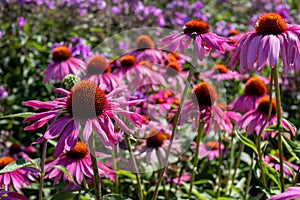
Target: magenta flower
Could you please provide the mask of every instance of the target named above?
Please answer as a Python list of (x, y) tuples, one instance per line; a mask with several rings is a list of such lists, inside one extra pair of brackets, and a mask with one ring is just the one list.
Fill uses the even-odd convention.
[(25, 160), (30, 160), (30, 158), (28, 154), (33, 153), (35, 153), (37, 150), (32, 146), (27, 146), (27, 147), (19, 143), (14, 142), (9, 146), (7, 150), (7, 154), (14, 158), (16, 160), (20, 158), (24, 159)]
[(124, 55), (131, 55), (135, 57), (137, 61), (137, 62), (146, 61), (152, 64), (163, 64), (163, 60), (167, 57), (167, 54), (161, 50), (157, 49), (154, 48), (154, 43), (151, 37), (147, 35), (140, 35), (137, 40), (136, 43), (136, 49), (128, 52)]
[[(247, 131), (248, 135), (252, 134), (255, 131), (258, 135), (261, 130), (261, 129), (267, 118), (268, 114), (270, 100), (269, 96), (264, 96), (259, 100), (257, 105), (256, 108), (249, 111), (244, 115), (241, 118), (237, 123), (237, 127), (242, 129), (246, 129), (247, 127)], [(276, 103), (275, 99), (273, 97), (272, 102), (272, 113), (269, 121), (267, 122), (266, 127), (277, 124)], [(294, 136), (296, 134), (295, 129), (286, 119), (282, 118), (282, 125), (285, 129), (289, 130)], [(263, 138), (273, 137), (276, 135), (276, 131), (265, 131), (263, 135)], [(287, 137), (289, 137), (289, 133), (286, 133)]]
[(57, 98), (53, 101), (43, 102), (36, 100), (32, 100), (25, 102), (25, 105), (38, 109), (46, 109), (47, 111), (34, 114), (26, 118), (24, 122), (34, 122), (32, 125), (25, 127), (25, 130), (34, 130), (39, 128), (51, 121), (50, 125), (43, 136), (33, 143), (40, 143), (48, 139), (52, 139), (62, 135), (59, 139), (53, 156), (56, 157), (62, 153), (64, 149), (68, 151), (74, 148), (77, 143), (81, 125), (83, 128), (82, 134), (83, 140), (86, 143), (93, 131), (99, 136), (104, 146), (111, 149), (118, 140), (115, 130), (113, 119), (126, 133), (133, 133), (117, 115), (118, 113), (137, 127), (141, 127), (143, 124), (147, 124), (148, 120), (136, 113), (124, 109), (128, 106), (133, 106), (141, 102), (137, 100), (128, 101), (123, 97), (112, 98), (115, 96), (123, 93), (125, 88), (119, 88), (106, 95), (95, 83), (85, 80), (79, 82), (72, 88), (70, 92), (60, 88), (55, 91), (59, 92), (67, 97)]
[(167, 183), (168, 182), (172, 183), (176, 185), (181, 185), (181, 184), (186, 182), (190, 180), (191, 176), (186, 172), (179, 173), (180, 169), (177, 165), (173, 164), (172, 164), (168, 166), (165, 176), (166, 176)]
[(4, 190), (0, 190), (0, 199), (5, 200), (27, 200), (29, 199), (25, 197), (25, 196), (15, 192), (6, 191)]
[(44, 79), (45, 83), (50, 81), (50, 79), (54, 79), (57, 81), (62, 81), (62, 80), (65, 76), (69, 74), (73, 74), (77, 76), (79, 75), (80, 71), (84, 70), (86, 66), (84, 62), (76, 58), (73, 58), (71, 52), (69, 48), (65, 46), (56, 46), (52, 51), (52, 60), (51, 62), (44, 71), (45, 74)]
[(4, 157), (1, 157), (0, 160), (0, 185), (5, 187), (4, 188), (6, 191), (12, 187), (17, 191), (20, 192), (22, 187), (25, 186), (29, 186), (32, 179), (34, 178), (28, 173), (30, 172), (26, 170), (21, 168), (11, 172), (7, 172), (1, 173), (1, 170), (6, 166), (11, 163), (15, 161), (12, 157), (8, 156)]
[[(278, 156), (280, 155), (273, 156), (275, 155), (268, 155), (264, 157), (264, 162), (269, 166), (276, 169), (279, 173), (280, 169), (280, 162)], [(286, 177), (291, 177), (292, 174), (291, 173), (287, 166), (289, 166), (292, 170), (297, 171), (299, 167), (287, 161), (285, 157), (283, 157), (284, 163), (283, 169), (285, 178)]]
[(299, 41), (300, 33), (300, 26), (296, 25), (290, 25), (285, 22), (279, 14), (275, 13), (267, 13), (262, 15), (261, 15), (257, 22), (255, 27), (256, 31), (251, 31), (242, 36), (237, 45), (236, 50), (232, 57), (229, 65), (233, 67), (236, 63), (238, 59), (240, 60), (239, 69), (242, 74), (245, 71), (249, 71), (254, 69), (258, 71), (262, 71), (267, 64), (273, 67), (277, 65), (280, 52), (282, 58), (284, 71), (284, 75), (287, 75), (288, 71), (293, 68), (297, 73), (300, 68), (300, 45)]
[(200, 74), (200, 77), (203, 77), (203, 79), (209, 81), (207, 80), (214, 79), (218, 81), (230, 80), (234, 79), (239, 80), (244, 80), (246, 77), (244, 75), (237, 73), (239, 72), (232, 71), (227, 69), (226, 65), (220, 64), (216, 64), (215, 67), (210, 70)]
[(207, 134), (214, 123), (214, 132), (218, 132), (219, 129), (226, 132), (231, 133), (232, 131), (232, 125), (230, 120), (226, 113), (219, 107), (217, 103), (218, 97), (217, 92), (214, 87), (210, 84), (206, 82), (199, 82), (194, 88), (192, 92), (192, 99), (188, 100), (184, 103), (182, 112), (181, 116), (181, 120), (191, 119), (195, 119), (193, 126), (195, 129), (200, 120), (202, 123), (202, 127), (204, 130), (205, 134)]
[[(207, 141), (206, 143), (202, 144), (200, 144), (199, 149), (199, 158), (203, 159), (203, 158), (207, 157), (211, 162), (214, 158), (219, 158), (219, 142), (215, 141)], [(224, 151), (224, 147), (221, 143), (221, 149), (223, 153)], [(194, 143), (194, 150), (196, 147), (196, 143)]]
[(179, 48), (182, 54), (185, 49), (189, 46), (192, 39), (195, 40), (195, 49), (197, 56), (199, 60), (203, 60), (204, 56), (208, 54), (211, 49), (217, 50), (223, 52), (224, 50), (222, 46), (227, 40), (227, 39), (220, 37), (213, 33), (209, 33), (209, 25), (201, 20), (191, 20), (184, 25), (183, 29), (183, 33), (177, 34), (172, 34), (162, 39), (159, 44), (169, 51), (174, 52)]
[(119, 78), (112, 74), (111, 72), (111, 68), (108, 63), (106, 59), (102, 56), (98, 54), (96, 54), (92, 56), (87, 65), (86, 73), (84, 74), (87, 74), (82, 77), (83, 80), (89, 80), (101, 86), (101, 89), (106, 91), (109, 92), (116, 88), (119, 84)]
[(255, 109), (258, 100), (262, 97), (266, 95), (267, 95), (267, 88), (265, 84), (260, 78), (256, 77), (252, 77), (247, 80), (247, 81), (244, 87), (244, 94), (234, 100), (228, 106), (229, 109), (232, 109), (237, 112), (247, 112), (251, 110)]
[[(81, 184), (83, 180), (83, 175), (87, 178), (92, 178), (93, 176), (92, 162), (91, 160), (90, 153), (87, 147), (81, 142), (77, 142), (75, 147), (71, 150), (63, 154), (56, 160), (50, 163), (45, 166), (46, 174), (46, 178), (53, 179), (54, 177), (54, 184), (58, 183), (61, 180), (62, 176), (64, 181), (71, 181), (68, 176), (58, 169), (53, 167), (53, 166), (60, 165), (65, 167), (72, 177), (74, 177), (77, 184), (79, 185)], [(102, 176), (107, 174), (110, 173), (111, 169), (110, 169), (106, 166), (98, 161), (98, 167), (99, 175)]]
[(280, 194), (275, 195), (268, 199), (271, 200), (290, 200), (298, 198), (300, 198), (300, 187), (290, 187), (286, 188), (286, 191)]
[[(148, 126), (139, 130), (139, 135), (144, 139), (139, 139), (140, 144), (137, 145), (134, 151), (138, 157), (140, 162), (142, 161), (148, 164), (155, 166), (161, 167), (161, 163), (164, 163), (165, 158), (167, 149), (170, 141), (171, 132), (164, 127), (161, 123), (151, 121)], [(182, 151), (181, 145), (183, 140), (175, 137), (173, 141), (173, 144), (171, 148), (170, 155), (170, 160), (179, 155)]]
[(135, 89), (148, 84), (155, 84), (166, 85), (166, 83), (164, 77), (153, 69), (151, 63), (144, 62), (140, 63), (137, 63), (137, 61), (135, 57), (131, 55), (125, 55), (120, 58), (121, 59), (114, 64), (116, 64), (115, 69), (113, 73), (117, 75), (120, 79), (121, 81), (124, 77), (126, 78), (128, 83), (126, 84), (133, 86)]

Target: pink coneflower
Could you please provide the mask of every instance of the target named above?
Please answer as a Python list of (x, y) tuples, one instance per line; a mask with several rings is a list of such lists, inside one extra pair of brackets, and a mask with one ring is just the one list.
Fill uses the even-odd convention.
[(4, 189), (7, 190), (12, 187), (17, 191), (20, 192), (22, 187), (25, 186), (29, 186), (30, 184), (30, 179), (32, 179), (32, 178), (28, 173), (30, 172), (23, 170), (25, 169), (19, 169), (9, 172), (7, 172), (1, 173), (1, 170), (6, 166), (11, 163), (15, 161), (12, 157), (8, 156), (4, 157), (1, 157), (0, 160), (0, 185), (3, 186), (4, 184)]
[(215, 67), (210, 70), (200, 74), (200, 76), (204, 78), (204, 80), (207, 80), (214, 79), (218, 81), (230, 80), (234, 79), (238, 80), (242, 80), (245, 79), (245, 76), (240, 74), (239, 73), (234, 71), (228, 70), (227, 66), (223, 64), (216, 64)]
[(121, 80), (125, 74), (125, 76), (129, 84), (137, 88), (144, 85), (151, 84), (155, 84), (166, 85), (165, 79), (158, 73), (151, 68), (151, 62), (149, 67), (144, 61), (141, 62), (145, 64), (138, 63), (135, 57), (131, 55), (125, 55), (120, 58), (120, 60), (116, 62), (116, 68), (114, 72)]
[[(74, 177), (77, 184), (79, 185), (81, 184), (83, 180), (83, 175), (87, 178), (92, 178), (93, 176), (92, 162), (88, 148), (81, 142), (77, 142), (75, 146), (72, 150), (68, 151), (60, 156), (58, 159), (50, 163), (45, 166), (46, 174), (46, 178), (50, 179), (54, 178), (54, 184), (61, 180), (62, 176), (64, 181), (71, 181), (67, 175), (65, 174), (60, 170), (56, 168), (53, 168), (53, 166), (60, 165), (65, 167), (72, 177)], [(99, 176), (100, 175), (102, 176), (108, 174), (111, 170), (103, 164), (99, 162), (98, 163)]]
[(227, 39), (220, 37), (213, 33), (209, 33), (209, 25), (201, 20), (191, 20), (184, 25), (183, 30), (182, 28), (183, 33), (175, 34), (170, 34), (172, 35), (166, 37), (161, 40), (160, 45), (163, 45), (165, 49), (170, 50), (168, 51), (175, 52), (179, 47), (182, 54), (183, 53), (185, 49), (189, 46), (192, 39), (196, 40), (195, 41), (196, 53), (199, 60), (203, 60), (204, 56), (208, 54), (212, 48), (213, 49), (223, 52), (223, 49), (222, 44), (224, 44), (227, 40)]
[(188, 172), (182, 172), (181, 174), (179, 173), (180, 169), (179, 166), (175, 165), (176, 164), (172, 164), (168, 166), (167, 170), (165, 175), (167, 179), (167, 182), (174, 183), (176, 185), (180, 185), (185, 182), (189, 181), (191, 177)]
[[(280, 169), (280, 164), (278, 156), (280, 155), (273, 156), (275, 155), (268, 155), (264, 157), (264, 162), (271, 167), (276, 169), (279, 173)], [(283, 160), (285, 164), (284, 166), (283, 168), (284, 172), (284, 176), (287, 177), (291, 177), (292, 174), (291, 174), (290, 170), (289, 170), (287, 166), (294, 170), (296, 171), (298, 170), (298, 166), (295, 165), (287, 161), (285, 157), (283, 157)], [(285, 165), (287, 165), (286, 167)]]
[(157, 49), (154, 48), (154, 43), (151, 37), (147, 35), (140, 35), (137, 40), (136, 43), (136, 49), (125, 54), (126, 55), (131, 55), (135, 57), (137, 61), (137, 62), (146, 61), (150, 62), (152, 64), (162, 64), (165, 57), (167, 56), (166, 53), (161, 50)]
[(7, 154), (14, 158), (16, 160), (20, 158), (20, 157), (24, 159), (25, 160), (30, 160), (28, 153), (35, 153), (37, 150), (32, 146), (25, 146), (20, 144), (20, 143), (15, 142), (11, 144), (7, 150), (8, 151)]
[[(249, 111), (244, 115), (241, 118), (239, 122), (238, 120), (237, 126), (238, 128), (245, 129), (247, 128), (247, 132), (249, 136), (251, 134), (255, 131), (258, 135), (261, 130), (262, 127), (266, 120), (268, 115), (270, 99), (269, 96), (263, 96), (258, 102), (257, 107)], [(276, 103), (276, 101), (273, 97), (272, 102), (272, 111), (271, 116), (269, 120), (266, 125), (266, 127), (277, 124)], [(285, 129), (289, 130), (294, 136), (296, 134), (295, 131), (294, 127), (286, 120), (282, 118), (282, 125)], [(263, 135), (263, 138), (268, 138), (269, 136), (273, 137), (276, 135), (276, 131), (265, 131)]]
[(261, 15), (256, 24), (255, 28), (256, 30), (246, 33), (239, 41), (235, 52), (232, 57), (229, 65), (233, 67), (236, 63), (239, 58), (240, 60), (239, 69), (242, 74), (245, 71), (256, 69), (258, 71), (262, 71), (267, 64), (273, 67), (278, 64), (279, 54), (281, 52), (284, 70), (284, 75), (287, 75), (288, 71), (294, 68), (295, 71), (298, 72), (300, 68), (300, 45), (299, 41), (300, 33), (300, 27), (296, 25), (291, 25), (287, 24), (279, 14), (275, 13), (267, 13), (262, 15)]
[(125, 88), (119, 88), (106, 95), (95, 83), (87, 80), (83, 80), (74, 85), (70, 92), (60, 88), (55, 91), (59, 92), (67, 97), (57, 98), (53, 101), (43, 102), (36, 100), (32, 100), (25, 102), (25, 106), (30, 106), (36, 109), (44, 109), (48, 110), (41, 113), (33, 114), (25, 119), (24, 122), (30, 122), (35, 121), (32, 125), (25, 127), (25, 130), (34, 130), (41, 127), (52, 120), (53, 120), (44, 135), (35, 142), (36, 143), (42, 142), (48, 139), (52, 139), (57, 137), (61, 134), (54, 153), (54, 157), (56, 157), (63, 152), (63, 149), (69, 151), (74, 148), (77, 143), (81, 125), (83, 128), (83, 141), (87, 142), (93, 130), (99, 136), (104, 146), (111, 149), (113, 145), (117, 143), (117, 138), (115, 131), (113, 120), (124, 130), (128, 133), (133, 133), (117, 115), (118, 113), (137, 127), (140, 127), (148, 122), (145, 118), (135, 113), (124, 109), (128, 106), (133, 106), (141, 101), (128, 101), (123, 97), (112, 98), (116, 95), (119, 95), (123, 93)]
[(18, 193), (14, 192), (6, 191), (1, 189), (0, 192), (0, 199), (5, 200), (28, 200), (28, 198)]
[(163, 89), (158, 92), (153, 94), (149, 96), (149, 102), (148, 106), (151, 110), (152, 109), (158, 108), (160, 113), (164, 111), (168, 111), (170, 110), (172, 106), (176, 106), (179, 105), (179, 101), (175, 94), (169, 89)]
[[(150, 164), (156, 167), (162, 167), (161, 164), (164, 163), (166, 153), (170, 140), (171, 133), (163, 127), (161, 123), (151, 122), (150, 123), (146, 128), (140, 129), (140, 136), (145, 139), (139, 139), (140, 144), (136, 146), (135, 151), (135, 153), (138, 157), (140, 162), (145, 162), (146, 164)], [(177, 156), (181, 153), (182, 149), (179, 144), (182, 144), (182, 140), (179, 139), (175, 137), (173, 141), (173, 145), (172, 145), (170, 154), (173, 155), (168, 159), (175, 159), (172, 156), (176, 155)]]
[(101, 89), (106, 91), (109, 92), (116, 88), (119, 84), (119, 80), (116, 76), (111, 73), (111, 68), (108, 63), (106, 59), (102, 56), (98, 54), (94, 54), (87, 64), (86, 75), (81, 78), (84, 80), (89, 80), (101, 86)]
[(246, 112), (251, 110), (255, 108), (258, 100), (267, 94), (267, 88), (265, 84), (260, 78), (256, 77), (252, 77), (247, 80), (247, 81), (244, 87), (244, 94), (234, 100), (228, 106), (228, 108), (238, 112)]
[(300, 187), (289, 187), (285, 189), (287, 190), (286, 191), (280, 194), (275, 195), (268, 199), (269, 200), (290, 200), (298, 198), (300, 198)]
[[(200, 144), (199, 149), (199, 158), (203, 159), (203, 158), (207, 157), (211, 162), (214, 158), (219, 158), (219, 142), (215, 141), (208, 141), (203, 144)], [(221, 149), (223, 153), (224, 151), (224, 147), (221, 143)], [(194, 142), (194, 148), (196, 148), (196, 144)]]
[(78, 76), (80, 72), (81, 71), (85, 69), (85, 63), (77, 58), (73, 58), (71, 52), (69, 48), (65, 46), (58, 46), (52, 50), (52, 60), (51, 62), (44, 71), (45, 74), (44, 79), (45, 83), (50, 81), (50, 79), (54, 79), (57, 81), (62, 81), (62, 80), (66, 75), (71, 74)]
[(182, 120), (191, 119), (195, 119), (197, 123), (200, 121), (202, 122), (202, 127), (207, 135), (212, 125), (214, 124), (214, 131), (216, 132), (220, 129), (229, 133), (233, 132), (232, 131), (232, 125), (229, 118), (223, 110), (219, 107), (217, 103), (218, 99), (218, 95), (216, 90), (212, 84), (205, 82), (199, 82), (194, 88), (192, 92), (192, 100), (188, 100), (184, 103), (182, 112), (181, 117)]

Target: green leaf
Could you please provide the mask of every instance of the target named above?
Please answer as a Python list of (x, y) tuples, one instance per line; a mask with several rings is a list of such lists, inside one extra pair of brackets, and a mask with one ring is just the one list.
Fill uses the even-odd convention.
[(12, 172), (18, 169), (25, 167), (30, 167), (30, 166), (35, 168), (35, 164), (32, 163), (32, 161), (34, 162), (36, 162), (36, 161), (31, 160), (31, 161), (25, 161), (27, 160), (21, 159), (18, 160), (10, 163), (1, 170), (0, 169), (0, 174), (3, 173)]
[(108, 194), (103, 196), (102, 195), (102, 200), (132, 200), (132, 199), (118, 195), (119, 194)]
[(57, 168), (58, 169), (66, 175), (67, 175), (67, 176), (71, 181), (72, 182), (77, 185), (77, 183), (76, 183), (71, 175), (64, 166), (58, 165), (54, 165), (56, 166), (52, 166), (52, 168)]
[(248, 138), (243, 135), (237, 131), (236, 130), (236, 134), (240, 141), (246, 145), (247, 146), (253, 149), (256, 154), (258, 155), (258, 151), (254, 143)]
[(294, 157), (299, 161), (300, 159), (300, 152), (296, 150), (298, 149), (296, 148), (299, 148), (298, 144), (294, 142), (288, 138), (286, 136), (282, 135), (282, 139), (283, 143), (291, 155)]
[(292, 134), (293, 133), (289, 130), (288, 130), (285, 128), (281, 126), (277, 127), (277, 124), (273, 125), (272, 125), (266, 128), (265, 131), (272, 131), (288, 133)]
[(136, 179), (136, 175), (135, 175), (132, 173), (128, 171), (124, 170), (119, 170), (115, 172), (117, 173), (115, 174), (119, 175), (123, 175), (128, 177), (132, 179)]
[(263, 169), (266, 175), (275, 182), (280, 189), (281, 189), (280, 178), (280, 176), (279, 173), (276, 171), (277, 170), (269, 166), (264, 162), (263, 163)]
[[(196, 196), (197, 198), (198, 199), (203, 200), (207, 200), (207, 198), (201, 194), (195, 189), (194, 188), (196, 187), (193, 187), (192, 192), (192, 194)], [(183, 183), (183, 188), (187, 191), (189, 191), (190, 185), (191, 184)]]
[(20, 117), (24, 118), (29, 116), (35, 113), (31, 112), (24, 112), (25, 113), (10, 114), (12, 115), (1, 116), (0, 119), (7, 118), (11, 118)]

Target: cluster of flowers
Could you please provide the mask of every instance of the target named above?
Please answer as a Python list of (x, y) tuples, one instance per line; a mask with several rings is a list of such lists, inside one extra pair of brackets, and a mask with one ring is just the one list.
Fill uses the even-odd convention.
[[(46, 165), (46, 178), (54, 179), (54, 183), (59, 182), (63, 176), (63, 181), (72, 181), (53, 165), (63, 165), (76, 180), (76, 185), (69, 185), (69, 189), (82, 184), (85, 178), (89, 184), (93, 174), (91, 163), (91, 156), (87, 145), (94, 131), (104, 147), (111, 150), (121, 145), (124, 134), (131, 134), (135, 136), (136, 131), (128, 125), (132, 124), (137, 128), (140, 139), (134, 149), (136, 156), (146, 157), (146, 162), (161, 162), (165, 157), (165, 152), (169, 144), (171, 133), (168, 128), (174, 126), (174, 116), (182, 102), (182, 110), (179, 123), (186, 119), (202, 124), (204, 135), (208, 135), (210, 131), (234, 134), (234, 126), (250, 135), (254, 133), (259, 134), (268, 118), (268, 112), (271, 105), (271, 117), (267, 122), (266, 127), (277, 124), (277, 111), (275, 99), (270, 99), (267, 92), (268, 77), (250, 76), (244, 71), (262, 71), (266, 65), (275, 66), (278, 62), (280, 52), (282, 59), (284, 76), (293, 69), (297, 73), (300, 68), (300, 27), (287, 24), (280, 15), (273, 13), (268, 13), (261, 16), (256, 23), (255, 30), (242, 35), (236, 35), (225, 38), (218, 36), (210, 31), (208, 24), (201, 20), (192, 20), (185, 23), (181, 33), (168, 36), (161, 40), (162, 49), (156, 49), (153, 40), (147, 35), (140, 35), (136, 41), (136, 49), (125, 53), (117, 59), (108, 58), (98, 53), (89, 53), (87, 63), (77, 58), (79, 52), (69, 48), (65, 45), (56, 45), (52, 50), (52, 60), (44, 72), (44, 82), (54, 80), (67, 85), (68, 90), (61, 88), (55, 89), (62, 97), (46, 102), (35, 100), (29, 100), (23, 104), (32, 108), (44, 110), (26, 118), (23, 123), (33, 123), (24, 130), (35, 130), (49, 124), (43, 136), (37, 139), (33, 144), (41, 143), (59, 137), (53, 156), (55, 159)], [(226, 67), (225, 63), (218, 64), (206, 72), (194, 75), (191, 84), (193, 88), (189, 100), (181, 102), (177, 95), (184, 90), (188, 70), (183, 66), (192, 59), (182, 55), (192, 42), (197, 58), (201, 61), (213, 50), (219, 51), (224, 55), (233, 55), (230, 64), (234, 70), (234, 66), (239, 59), (239, 72), (230, 70)], [(244, 81), (244, 94), (236, 99), (227, 106), (220, 103), (218, 92), (211, 81), (229, 81), (234, 79)], [(23, 186), (27, 185), (39, 174), (21, 169), (12, 172), (0, 174), (0, 185), (5, 185), (5, 189), (9, 189), (13, 185), (18, 191)], [(220, 156), (218, 149), (226, 149), (223, 145), (213, 141), (208, 141), (199, 148), (199, 154), (201, 158), (206, 157), (210, 160)], [(185, 172), (173, 175), (177, 165), (171, 165), (168, 170), (169, 176), (167, 180), (178, 183), (189, 180), (189, 175)], [(98, 160), (99, 175), (114, 180), (114, 171)], [(15, 160), (10, 150), (5, 157), (0, 158), (0, 170)], [(175, 155), (181, 154), (180, 145), (182, 138), (179, 136), (174, 139), (171, 151)], [(266, 156), (264, 161), (274, 168), (279, 169), (278, 159), (273, 156)], [(286, 120), (282, 118), (282, 126), (295, 136), (294, 127)], [(275, 136), (277, 131), (266, 131), (263, 135), (264, 140)], [(168, 84), (178, 86), (179, 90), (162, 89), (159, 85), (164, 86)], [(299, 168), (293, 164), (286, 162), (294, 171)], [(163, 118), (168, 124), (164, 126), (157, 118)], [(70, 79), (70, 73), (82, 80)], [(286, 177), (291, 175), (290, 170), (285, 169)], [(181, 54), (176, 53), (177, 49), (181, 49)], [(191, 127), (197, 127), (194, 123)], [(131, 93), (132, 88), (135, 92)]]

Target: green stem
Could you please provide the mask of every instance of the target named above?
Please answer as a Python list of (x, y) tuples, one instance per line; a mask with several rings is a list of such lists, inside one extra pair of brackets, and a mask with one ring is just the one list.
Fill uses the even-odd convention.
[(143, 200), (143, 193), (141, 181), (136, 162), (133, 152), (129, 136), (128, 134), (125, 134), (125, 139), (129, 152), (130, 156), (134, 169), (136, 177), (138, 189), (138, 196), (140, 200)]
[(229, 171), (228, 180), (229, 180), (232, 182), (226, 186), (230, 188), (227, 189), (228, 192), (229, 190), (229, 196), (231, 192), (231, 185), (233, 185), (231, 171), (233, 165), (234, 159), (234, 139), (233, 135), (231, 135), (230, 146), (230, 156), (229, 167)]
[(193, 165), (193, 169), (191, 177), (190, 186), (189, 190), (188, 199), (191, 199), (191, 195), (193, 186), (193, 184), (195, 177), (197, 169), (198, 163), (199, 148), (200, 144), (200, 140), (202, 136), (203, 132), (202, 127), (202, 122), (199, 121), (198, 127), (198, 131), (196, 139), (196, 145), (194, 161)]
[(85, 176), (83, 176), (83, 180), (82, 185), (85, 191), (88, 191), (89, 189), (88, 184), (87, 184)]
[[(119, 182), (118, 175), (116, 172), (115, 177), (115, 186), (114, 191), (117, 195), (119, 192)], [(112, 151), (113, 167), (117, 172), (117, 167), (118, 169), (117, 165), (115, 151), (115, 146), (113, 150)]]
[[(175, 116), (174, 115), (174, 120), (171, 137), (170, 138), (170, 142), (168, 146), (164, 163), (162, 170), (163, 172), (167, 169), (166, 168), (168, 161), (169, 156), (175, 135), (177, 130), (179, 118), (182, 108), (184, 102), (187, 95), (188, 88), (194, 72), (194, 68), (195, 67), (191, 66), (189, 72), (189, 74), (187, 80), (185, 84), (184, 90), (181, 97), (180, 102), (180, 106), (179, 104), (178, 110)], [(155, 190), (153, 195), (152, 200), (156, 200), (157, 198), (159, 187), (161, 182), (163, 178), (163, 174), (165, 173), (161, 173), (159, 176), (158, 181), (156, 184)]]
[(300, 170), (300, 166), (298, 166), (297, 174), (296, 175), (293, 181), (293, 186), (296, 186), (299, 175)]
[[(241, 153), (243, 152), (245, 145), (246, 144), (242, 144), (238, 153), (238, 155), (235, 165), (234, 171), (231, 182), (232, 186), (234, 183), (234, 182), (236, 174), (238, 168), (240, 163)], [(229, 194), (231, 194), (232, 188), (233, 187), (230, 187), (230, 191)]]
[(99, 175), (97, 160), (96, 158), (95, 151), (94, 135), (92, 134), (90, 138), (88, 143), (90, 152), (90, 156), (92, 161), (92, 166), (94, 175), (93, 178), (93, 182), (96, 198), (97, 200), (101, 200), (101, 183)]
[(261, 141), (262, 135), (266, 126), (269, 121), (271, 117), (272, 111), (272, 102), (273, 86), (274, 72), (272, 69), (270, 83), (269, 93), (269, 97), (270, 101), (269, 102), (269, 106), (267, 118), (262, 127), (257, 138), (257, 140), (256, 145), (258, 150), (259, 164), (261, 171), (262, 175), (262, 179), (263, 187), (266, 188), (268, 188), (267, 187), (264, 170), (263, 169), (263, 163), (261, 147)]
[(220, 195), (221, 183), (221, 172), (222, 156), (221, 144), (222, 142), (221, 133), (222, 132), (218, 131), (219, 139), (218, 137), (219, 142), (218, 140), (219, 144), (218, 145), (219, 158), (218, 173), (218, 182), (217, 195), (217, 199)]
[(249, 192), (249, 189), (252, 177), (253, 163), (254, 157), (252, 154), (251, 160), (250, 169), (249, 169), (247, 182), (245, 192), (244, 200), (247, 200), (247, 196)]
[[(278, 73), (278, 69), (277, 65), (271, 70), (274, 70), (274, 77), (275, 87), (276, 105), (277, 123), (277, 127), (278, 129), (281, 125), (281, 117), (282, 119), (281, 112), (281, 102), (280, 91)], [(279, 150), (280, 168), (280, 178), (281, 188), (281, 192), (284, 192), (285, 190), (284, 183), (284, 179), (283, 160), (283, 155), (282, 138), (282, 134), (279, 130), (278, 135), (278, 146)]]
[(41, 161), (41, 173), (39, 187), (39, 200), (42, 200), (43, 196), (43, 186), (44, 182), (45, 172), (44, 167), (45, 169), (45, 163), (47, 148), (47, 142), (46, 140), (43, 144), (42, 154)]

